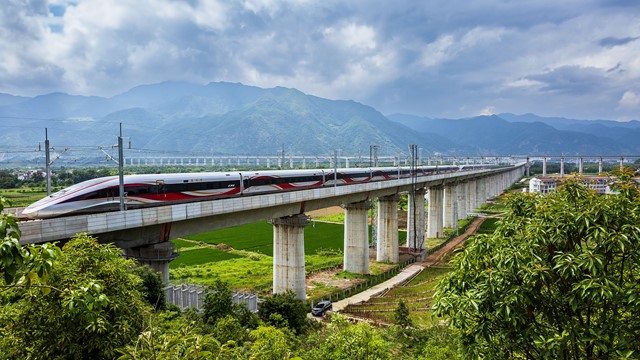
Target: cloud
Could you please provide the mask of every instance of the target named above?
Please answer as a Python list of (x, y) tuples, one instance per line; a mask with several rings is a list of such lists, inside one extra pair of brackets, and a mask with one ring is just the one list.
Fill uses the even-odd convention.
[[(31, 96), (56, 91), (93, 95), (111, 96), (140, 84), (174, 80), (198, 82), (227, 81), (267, 87), (286, 86), (323, 97), (353, 99), (373, 106), (386, 113), (403, 112), (431, 116), (466, 117), (491, 104), (502, 111), (577, 117), (615, 117), (621, 110), (621, 95), (640, 82), (640, 44), (637, 18), (640, 2), (632, 1), (585, 2), (581, 0), (525, 0), (514, 2), (495, 0), (436, 0), (425, 2), (398, 0), (391, 6), (384, 0), (327, 1), (297, 0), (191, 0), (187, 1), (123, 0), (6, 0), (0, 10), (0, 92)], [(624, 107), (625, 115), (640, 117), (640, 109)]]
[(618, 107), (621, 109), (636, 109), (640, 108), (640, 96), (638, 93), (631, 91), (625, 91), (618, 103)]
[(605, 77), (603, 70), (592, 67), (585, 68), (578, 66), (563, 66), (543, 73), (528, 76), (527, 80), (533, 81), (542, 84), (541, 91), (557, 92), (564, 93), (583, 94), (593, 92), (603, 85)]
[(497, 109), (493, 106), (488, 106), (484, 108), (477, 114), (480, 115), (485, 115), (485, 116), (489, 115), (493, 115), (497, 113), (496, 110)]
[(617, 46), (624, 45), (637, 40), (640, 39), (640, 35), (635, 37), (626, 37), (622, 38), (608, 37), (604, 38), (599, 41), (599, 44), (604, 47), (612, 47)]

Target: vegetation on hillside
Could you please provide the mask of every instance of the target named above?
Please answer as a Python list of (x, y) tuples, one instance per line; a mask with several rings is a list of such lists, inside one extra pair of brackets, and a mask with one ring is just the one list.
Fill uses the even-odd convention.
[(459, 329), (465, 355), (471, 358), (597, 359), (637, 358), (640, 354), (640, 273), (640, 190), (630, 171), (618, 173), (613, 185), (619, 195), (600, 195), (576, 182), (567, 181), (557, 192), (544, 196), (520, 193), (512, 194), (507, 204), (509, 211), (493, 234), (476, 236), (454, 260), (455, 268), (439, 285), (434, 305), (437, 315), (451, 316), (452, 324)]

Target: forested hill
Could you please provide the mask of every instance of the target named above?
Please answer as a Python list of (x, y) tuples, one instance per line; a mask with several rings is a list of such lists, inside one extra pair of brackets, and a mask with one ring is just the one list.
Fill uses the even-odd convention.
[(546, 118), (530, 114), (526, 115), (505, 114), (458, 119), (437, 119), (399, 114), (389, 115), (390, 119), (421, 133), (433, 133), (451, 141), (471, 147), (478, 153), (502, 155), (513, 154), (548, 155), (575, 154), (603, 155), (622, 154), (640, 154), (640, 121), (622, 122), (599, 120), (579, 120), (559, 118)]
[(436, 153), (501, 155), (520, 154), (627, 154), (640, 152), (640, 122), (584, 121), (509, 114), (453, 120), (400, 115), (385, 116), (373, 107), (347, 100), (329, 100), (305, 94), (295, 89), (278, 87), (266, 89), (234, 83), (217, 82), (204, 85), (181, 82), (166, 82), (140, 86), (113, 97), (83, 96), (55, 93), (32, 97), (21, 97), (0, 93), (0, 163), (17, 159), (43, 157), (37, 150), (44, 140), (44, 129), (48, 127), (51, 146), (59, 150), (66, 148), (65, 159), (104, 156), (96, 150), (98, 146), (110, 146), (115, 144), (119, 123), (123, 123), (123, 133), (135, 149), (145, 149), (155, 153), (229, 155), (257, 154), (274, 155), (284, 149), (289, 154), (321, 155), (339, 150), (344, 153), (368, 157), (370, 145), (379, 145), (379, 155), (396, 155), (400, 152), (407, 153), (409, 143), (420, 145), (423, 155)]

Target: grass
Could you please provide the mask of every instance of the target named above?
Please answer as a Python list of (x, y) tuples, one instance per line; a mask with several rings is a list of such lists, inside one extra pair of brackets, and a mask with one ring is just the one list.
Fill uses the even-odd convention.
[(273, 259), (269, 256), (240, 251), (234, 251), (231, 253), (239, 257), (236, 258), (205, 263), (199, 265), (183, 266), (170, 270), (172, 281), (194, 283), (205, 285), (211, 285), (218, 279), (228, 282), (231, 287), (235, 289), (255, 290), (265, 292), (271, 288), (272, 280)]
[[(10, 201), (12, 207), (25, 207), (47, 196), (46, 189), (42, 188), (17, 188), (15, 189), (6, 189), (0, 190), (0, 196), (4, 197)], [(53, 192), (57, 190), (52, 189)]]
[(182, 249), (186, 248), (190, 248), (200, 246), (200, 243), (193, 241), (179, 239), (175, 239), (171, 241), (174, 245), (177, 250), (179, 251)]
[(497, 222), (501, 219), (497, 218), (488, 218), (483, 221), (483, 222), (477, 231), (477, 233), (482, 234), (491, 234), (495, 231), (497, 227)]
[(425, 269), (415, 277), (408, 283), (402, 286), (393, 288), (386, 294), (382, 297), (375, 297), (364, 303), (349, 306), (346, 311), (350, 312), (359, 317), (365, 317), (375, 321), (390, 323), (394, 323), (394, 311), (401, 300), (406, 304), (410, 311), (409, 316), (414, 325), (425, 326), (430, 326), (434, 324), (440, 319), (433, 318), (431, 310), (429, 310), (434, 289), (439, 279), (452, 269), (441, 267), (433, 267)]
[(201, 248), (191, 248), (187, 251), (180, 251), (178, 258), (174, 260), (170, 263), (170, 268), (178, 268), (181, 266), (190, 266), (222, 261), (231, 259), (242, 258), (242, 256), (229, 252), (222, 251), (211, 247), (205, 247)]
[[(247, 250), (264, 254), (269, 256), (273, 256), (273, 230), (272, 225), (266, 222), (258, 222), (250, 224), (244, 225), (196, 235), (187, 236), (185, 239), (202, 242), (209, 244), (226, 244), (237, 250)], [(344, 228), (342, 224), (337, 224), (318, 222), (313, 221), (304, 229), (305, 249), (305, 254), (310, 255), (314, 254), (320, 249), (334, 249), (339, 250), (343, 248), (344, 236)]]
[(336, 214), (327, 216), (320, 216), (313, 219), (315, 220), (327, 222), (342, 223), (344, 223), (345, 218), (344, 213), (338, 213), (340, 214)]

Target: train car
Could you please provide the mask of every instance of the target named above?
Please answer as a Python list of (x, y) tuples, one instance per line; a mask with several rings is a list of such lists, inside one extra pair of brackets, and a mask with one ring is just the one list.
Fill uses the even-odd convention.
[(332, 169), (325, 170), (325, 181), (324, 185), (327, 186), (344, 185), (362, 183), (371, 181), (372, 178), (371, 169), (367, 168), (341, 168), (336, 171)]
[[(128, 208), (137, 208), (169, 203), (203, 200), (232, 196), (242, 193), (241, 173), (186, 173), (184, 174), (158, 174), (128, 175), (124, 177), (125, 203)], [(111, 176), (88, 180), (64, 189), (40, 200), (24, 209), (23, 215), (32, 219), (49, 218), (68, 215), (119, 210), (119, 176)]]
[(324, 170), (292, 170), (270, 171), (242, 172), (243, 186), (242, 194), (252, 194), (279, 191), (283, 191), (303, 189), (314, 187), (319, 187), (323, 185), (325, 181)]
[[(409, 167), (373, 168), (353, 168), (339, 169), (334, 173), (333, 169), (325, 169), (236, 172), (226, 172), (128, 175), (124, 177), (125, 206), (129, 209), (185, 202), (209, 200), (227, 197), (332, 186), (391, 180), (413, 176), (418, 177), (463, 170), (462, 166), (421, 166), (413, 169)], [(117, 176), (111, 176), (86, 181), (69, 187), (38, 201), (23, 210), (23, 215), (32, 219), (42, 219), (70, 215), (92, 213), (118, 210), (120, 205), (119, 192), (119, 180)], [(478, 166), (464, 166), (464, 170), (478, 169)]]

